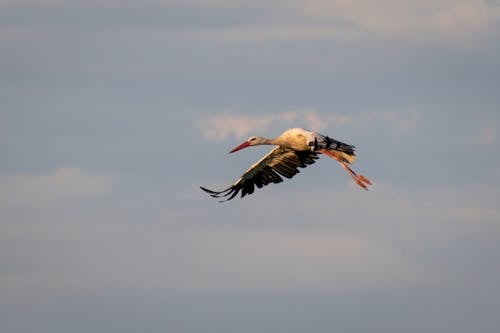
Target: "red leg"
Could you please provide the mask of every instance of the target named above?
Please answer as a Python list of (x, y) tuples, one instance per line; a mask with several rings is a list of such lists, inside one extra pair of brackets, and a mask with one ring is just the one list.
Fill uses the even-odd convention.
[(336, 155), (327, 150), (321, 150), (320, 152), (330, 157), (338, 162), (344, 169), (353, 179), (355, 183), (366, 190), (368, 190), (368, 185), (372, 184), (369, 179), (368, 179), (362, 175), (359, 175), (350, 168), (345, 162), (340, 160)]

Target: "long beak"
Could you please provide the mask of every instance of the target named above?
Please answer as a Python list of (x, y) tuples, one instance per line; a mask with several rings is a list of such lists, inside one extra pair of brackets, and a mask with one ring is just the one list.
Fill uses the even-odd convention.
[(246, 141), (244, 142), (230, 151), (229, 153), (232, 153), (242, 149), (248, 147), (249, 145), (248, 141)]

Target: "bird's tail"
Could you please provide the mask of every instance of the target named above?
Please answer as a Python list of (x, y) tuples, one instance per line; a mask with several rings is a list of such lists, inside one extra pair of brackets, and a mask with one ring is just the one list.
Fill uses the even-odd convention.
[(351, 153), (330, 149), (324, 151), (328, 151), (327, 155), (339, 161), (340, 161), (351, 164), (355, 161), (356, 157), (355, 153)]
[(321, 134), (315, 132), (315, 137), (314, 142), (308, 144), (311, 146), (315, 145), (313, 151), (318, 151), (323, 153), (327, 152), (327, 155), (340, 162), (347, 163), (353, 163), (356, 157), (355, 149), (355, 145), (350, 145)]
[(341, 162), (341, 161), (347, 163), (351, 164), (356, 160), (355, 146), (351, 145), (326, 137), (326, 141), (327, 145), (325, 150), (329, 152), (327, 155)]

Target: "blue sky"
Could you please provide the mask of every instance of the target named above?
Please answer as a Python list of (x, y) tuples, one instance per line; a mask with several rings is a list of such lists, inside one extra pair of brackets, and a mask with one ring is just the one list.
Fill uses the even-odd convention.
[[(0, 0), (0, 278), (0, 322), (8, 332), (307, 332), (498, 332), (500, 301), (498, 254), (500, 250), (500, 111), (500, 5), (499, 1), (453, 0), (425, 1), (274, 1), (112, 1)], [(262, 189), (252, 196), (221, 204), (204, 194), (198, 186), (223, 189), (269, 149), (259, 146), (229, 155), (228, 151), (251, 135), (276, 136), (288, 127), (310, 128), (357, 146), (359, 156), (353, 167), (374, 181), (371, 192), (358, 189), (338, 165), (325, 157), (289, 181)]]

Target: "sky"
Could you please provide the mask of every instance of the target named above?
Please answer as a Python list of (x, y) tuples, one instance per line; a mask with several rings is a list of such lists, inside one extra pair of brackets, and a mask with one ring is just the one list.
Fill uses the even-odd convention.
[[(496, 0), (351, 1), (333, 0), (260, 1), (226, 0), (120, 1), (0, 0), (0, 282), (0, 321), (5, 332), (178, 332), (183, 333), (414, 332), (459, 333), (500, 331), (500, 293), (500, 205), (500, 2)], [(370, 192), (358, 188), (336, 162), (324, 157), (292, 179), (268, 186), (247, 197), (220, 204), (198, 188), (225, 189), (270, 148), (257, 146), (229, 155), (228, 151), (252, 135), (272, 137), (291, 127), (305, 127), (357, 146), (358, 156), (353, 168), (373, 180)]]

